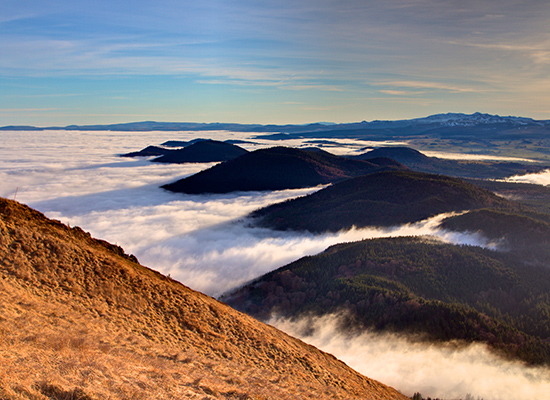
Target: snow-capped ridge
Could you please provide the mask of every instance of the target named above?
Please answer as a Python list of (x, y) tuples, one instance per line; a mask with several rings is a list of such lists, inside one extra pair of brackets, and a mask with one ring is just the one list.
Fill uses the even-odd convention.
[(510, 116), (501, 116), (477, 112), (472, 114), (454, 113), (437, 114), (422, 118), (414, 119), (409, 121), (419, 124), (428, 124), (437, 123), (446, 126), (473, 126), (481, 124), (511, 124), (517, 126), (523, 126), (532, 124), (545, 125), (549, 123), (549, 121), (538, 121), (531, 118)]

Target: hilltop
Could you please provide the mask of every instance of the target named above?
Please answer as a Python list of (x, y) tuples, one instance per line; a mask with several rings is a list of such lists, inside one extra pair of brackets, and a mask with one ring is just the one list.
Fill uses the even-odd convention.
[(166, 152), (163, 156), (153, 159), (152, 162), (169, 163), (190, 163), (226, 161), (248, 153), (248, 151), (236, 145), (224, 142), (212, 140), (199, 140), (181, 149)]
[(142, 157), (159, 156), (167, 154), (175, 150), (171, 149), (167, 149), (162, 147), (151, 145), (139, 151), (122, 154), (121, 153), (121, 157)]
[(255, 224), (279, 230), (306, 230), (314, 232), (335, 231), (354, 227), (377, 226), (389, 226), (419, 221), (441, 213), (491, 207), (514, 209), (519, 206), (489, 191), (455, 178), (408, 171), (386, 171), (345, 180), (307, 196), (272, 205), (256, 211), (251, 214)]
[(491, 209), (482, 209), (468, 212), (461, 215), (450, 217), (442, 221), (441, 227), (448, 230), (463, 232), (475, 232), (492, 241), (499, 243), (501, 249), (515, 254), (524, 262), (546, 267), (550, 265), (550, 215), (531, 211), (515, 212)]
[(549, 167), (540, 165), (515, 162), (501, 161), (482, 161), (460, 160), (448, 160), (435, 157), (429, 157), (414, 149), (408, 147), (396, 146), (389, 147), (381, 147), (365, 153), (350, 158), (369, 161), (371, 158), (385, 157), (393, 159), (414, 170), (419, 172), (432, 173), (465, 178), (492, 179), (504, 178), (514, 175), (520, 175), (540, 172)]
[(309, 187), (340, 181), (350, 177), (391, 169), (405, 169), (402, 165), (392, 160), (381, 158), (366, 161), (352, 160), (342, 157), (336, 156), (322, 150), (314, 151), (309, 151), (286, 147), (272, 147), (272, 148), (257, 150), (218, 165), (173, 183), (163, 186), (167, 190), (191, 194), (212, 193), (225, 193), (235, 191), (251, 191), (276, 190)]
[(0, 359), (0, 399), (150, 399), (173, 398), (209, 399), (407, 399), (395, 390), (360, 375), (332, 356), (244, 315), (217, 301), (139, 264), (135, 257), (126, 254), (120, 247), (95, 239), (78, 227), (70, 228), (16, 202), (0, 198)]

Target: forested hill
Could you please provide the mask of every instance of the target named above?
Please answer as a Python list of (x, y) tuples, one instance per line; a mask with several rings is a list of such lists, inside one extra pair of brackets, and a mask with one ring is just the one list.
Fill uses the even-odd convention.
[(457, 339), (469, 342), (483, 342), (502, 354), (531, 363), (550, 363), (550, 269), (528, 266), (506, 253), (500, 253), (476, 247), (451, 245), (422, 238), (394, 238), (370, 240), (333, 246), (317, 256), (306, 257), (265, 275), (222, 299), (234, 307), (262, 319), (268, 319), (273, 313), (288, 317), (348, 312), (348, 330), (369, 328), (379, 331), (402, 332), (419, 334), (426, 340), (445, 341)]
[(248, 151), (240, 147), (233, 144), (212, 140), (202, 140), (191, 144), (181, 149), (176, 150), (172, 150), (157, 158), (151, 161), (165, 163), (189, 163), (210, 162), (227, 161), (247, 153)]
[(550, 214), (526, 211), (520, 212), (514, 212), (491, 209), (482, 209), (473, 211), (460, 215), (447, 218), (439, 225), (444, 229), (461, 232), (476, 232), (498, 245), (501, 250), (513, 254), (524, 262), (543, 266), (550, 268)]
[(308, 196), (273, 205), (256, 211), (251, 215), (258, 225), (281, 230), (306, 230), (314, 232), (335, 231), (354, 227), (377, 226), (388, 226), (418, 221), (442, 213), (490, 207), (509, 209), (515, 209), (519, 206), (489, 191), (455, 178), (407, 171), (389, 171), (353, 178), (333, 185)]
[(428, 157), (420, 152), (411, 148), (398, 146), (392, 146), (388, 147), (381, 147), (365, 153), (351, 157), (352, 159), (367, 160), (380, 157), (387, 157), (395, 160), (415, 171), (436, 174), (440, 174), (464, 178), (491, 179), (496, 179), (508, 177), (514, 175), (521, 175), (531, 173), (536, 173), (548, 168), (548, 165), (543, 165), (531, 163), (524, 163), (505, 161), (483, 160), (484, 161), (442, 159), (435, 157)]
[(139, 264), (119, 247), (93, 238), (79, 228), (70, 228), (18, 203), (0, 198), (0, 400), (46, 399), (113, 400), (132, 399), (268, 399), (353, 399), (406, 400), (405, 396), (390, 388), (357, 373), (336, 358), (283, 333)]
[(386, 158), (379, 158), (366, 161), (353, 160), (333, 155), (324, 151), (308, 151), (286, 147), (272, 147), (251, 152), (170, 184), (163, 186), (167, 190), (192, 194), (211, 193), (225, 193), (235, 191), (252, 191), (277, 190), (308, 187), (340, 181), (352, 177), (392, 169), (407, 169), (397, 162)]

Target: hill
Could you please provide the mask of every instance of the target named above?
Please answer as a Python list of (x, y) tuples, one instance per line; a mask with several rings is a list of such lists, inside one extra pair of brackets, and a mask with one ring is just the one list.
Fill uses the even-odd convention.
[(546, 267), (550, 266), (550, 214), (524, 211), (520, 212), (514, 212), (490, 209), (482, 209), (468, 212), (464, 214), (447, 218), (441, 222), (441, 227), (448, 230), (463, 232), (476, 232), (497, 243), (501, 249), (512, 253), (525, 262)]
[(22, 399), (151, 399), (174, 398), (207, 399), (406, 399), (396, 391), (360, 375), (335, 358), (281, 332), (143, 266), (117, 246), (93, 238), (79, 228), (70, 228), (16, 202), (0, 199), (0, 357), (0, 396), (3, 400)]
[(153, 162), (170, 163), (190, 163), (211, 162), (226, 161), (240, 156), (249, 152), (248, 151), (240, 147), (233, 144), (212, 140), (202, 140), (193, 143), (181, 149), (169, 151), (162, 156), (152, 160)]
[(465, 179), (466, 181), (491, 191), (499, 195), (508, 199), (512, 199), (540, 212), (546, 214), (550, 214), (550, 187), (529, 183), (507, 182), (489, 180), (473, 179)]
[(377, 226), (390, 226), (418, 221), (442, 213), (490, 207), (517, 208), (516, 204), (497, 196), (491, 192), (455, 178), (408, 171), (388, 171), (354, 178), (338, 183), (307, 196), (272, 205), (254, 212), (250, 215), (258, 225), (280, 230), (306, 230), (314, 232), (335, 231), (354, 227)]
[(378, 331), (410, 333), (423, 340), (440, 342), (454, 340), (485, 343), (501, 354), (535, 364), (550, 364), (550, 301), (547, 294), (550, 287), (550, 269), (527, 266), (505, 253), (500, 253), (476, 247), (445, 244), (424, 238), (401, 238), (367, 240), (333, 246), (317, 256), (306, 257), (261, 277), (223, 298), (229, 305), (262, 319), (267, 319), (273, 314), (288, 317), (337, 313), (347, 315), (347, 322), (343, 330), (360, 331), (366, 328)]
[(340, 181), (350, 177), (391, 169), (401, 169), (406, 168), (396, 162), (388, 159), (373, 159), (368, 162), (348, 159), (343, 157), (336, 156), (324, 151), (308, 151), (286, 147), (274, 147), (254, 151), (237, 158), (218, 165), (189, 177), (167, 185), (163, 186), (166, 190), (191, 194), (210, 193), (225, 193), (235, 191), (252, 191), (277, 190), (308, 187)]
[(159, 156), (167, 154), (173, 151), (175, 150), (173, 150), (151, 145), (139, 151), (122, 154), (121, 157), (140, 157)]
[(411, 148), (398, 146), (393, 147), (383, 147), (352, 157), (353, 159), (368, 160), (372, 158), (385, 157), (393, 159), (414, 170), (419, 172), (432, 173), (465, 178), (492, 179), (504, 178), (515, 175), (540, 172), (548, 167), (534, 164), (526, 164), (515, 162), (491, 161), (449, 160), (442, 159), (435, 157), (428, 157), (418, 151)]

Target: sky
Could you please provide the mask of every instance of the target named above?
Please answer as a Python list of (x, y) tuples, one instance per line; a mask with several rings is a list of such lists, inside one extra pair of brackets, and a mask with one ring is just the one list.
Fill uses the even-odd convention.
[(443, 112), (485, 113), (550, 119), (550, 5), (547, 0), (488, 0), (480, 1), (428, 0), (344, 1), (322, 0), (274, 1), (252, 0), (159, 0), (154, 2), (139, 0), (80, 0), (0, 0), (0, 125), (56, 126), (144, 121), (272, 123), (346, 122), (416, 118)]

